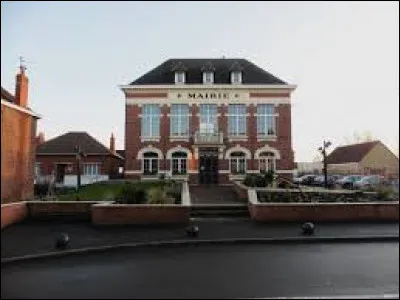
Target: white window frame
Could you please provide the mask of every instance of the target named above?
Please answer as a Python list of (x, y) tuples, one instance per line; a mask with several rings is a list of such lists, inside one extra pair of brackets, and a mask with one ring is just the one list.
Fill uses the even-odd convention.
[[(199, 130), (200, 134), (206, 134), (204, 135), (213, 134), (217, 134), (219, 129), (218, 118), (218, 105), (216, 104), (202, 103), (203, 104), (199, 104)], [(213, 131), (208, 128), (205, 129), (201, 127), (201, 124), (205, 124), (210, 125), (211, 123), (213, 127)], [(216, 112), (214, 116), (213, 112), (212, 114), (213, 110), (212, 108), (216, 108), (215, 112)], [(206, 122), (202, 122), (202, 118), (203, 118), (207, 121)], [(202, 109), (203, 107), (208, 109)], [(202, 111), (206, 113), (202, 114)], [(216, 122), (211, 122), (214, 121)]]
[[(257, 119), (256, 118), (257, 126), (257, 137), (259, 138), (272, 137), (276, 137), (277, 133), (276, 119), (277, 115), (275, 112), (275, 105), (273, 104), (258, 104), (257, 107), (257, 111), (256, 115)], [(259, 133), (259, 118), (261, 118), (265, 119), (265, 121), (269, 119), (267, 118), (272, 118), (272, 127), (273, 133), (271, 134), (268, 133), (264, 134)], [(268, 114), (263, 114), (265, 113), (260, 114), (258, 111), (258, 107), (260, 106), (264, 106), (267, 105), (273, 107), (273, 112)], [(263, 126), (267, 126), (267, 124), (263, 122)]]
[[(170, 112), (171, 110), (170, 119), (170, 136), (171, 138), (182, 137), (189, 137), (190, 123), (189, 125), (190, 120), (189, 115), (190, 117), (190, 109), (189, 104), (171, 104)], [(176, 105), (179, 106), (185, 105), (187, 108), (187, 114), (184, 114), (180, 112), (177, 114), (173, 114), (173, 109)], [(174, 118), (178, 118), (178, 124), (179, 132), (178, 134), (174, 134), (173, 129)], [(186, 133), (181, 133), (183, 132), (182, 127), (182, 118), (186, 118), (187, 124), (187, 128)]]
[(175, 74), (175, 83), (178, 84), (184, 84), (185, 82), (185, 72), (183, 71), (176, 71)]
[[(142, 105), (142, 112), (140, 116), (141, 118), (141, 138), (146, 139), (159, 139), (160, 135), (160, 130), (161, 122), (159, 120), (158, 124), (158, 131), (156, 135), (152, 135), (153, 127), (157, 126), (153, 124), (153, 118), (156, 117), (160, 120), (161, 116), (161, 109), (159, 104), (148, 103)], [(144, 108), (147, 106), (158, 107), (158, 113), (156, 114), (151, 113), (149, 114), (144, 114)], [(149, 122), (150, 130), (149, 130), (151, 135), (144, 135), (143, 131), (145, 126), (144, 122)]]
[[(188, 173), (188, 158), (186, 153), (186, 157), (173, 157), (174, 153), (173, 152), (171, 157), (170, 164), (170, 171), (172, 175), (172, 176), (177, 175), (187, 175)], [(178, 174), (174, 174), (174, 170), (173, 165), (174, 167), (174, 161), (177, 161), (178, 170)], [(185, 161), (185, 173), (183, 174), (181, 174), (182, 169), (183, 161)], [(179, 152), (178, 150), (177, 152)]]
[(240, 71), (232, 71), (231, 74), (231, 83), (234, 84), (241, 84), (242, 82), (242, 72)]
[(203, 83), (206, 84), (213, 84), (214, 82), (214, 72), (210, 71), (204, 71), (203, 74)]
[[(242, 175), (246, 174), (247, 170), (247, 162), (246, 153), (242, 152), (243, 154), (243, 156), (234, 156), (230, 155), (229, 158), (229, 173), (233, 175)], [(232, 170), (232, 163), (235, 162), (236, 164), (236, 168), (239, 169), (240, 161), (243, 160), (244, 165), (244, 169), (243, 173), (238, 173), (240, 172), (233, 173)], [(234, 151), (236, 152), (231, 152), (233, 153), (240, 152), (242, 151)]]
[[(243, 138), (243, 137), (247, 138), (247, 108), (246, 104), (243, 104), (239, 103), (237, 104), (228, 104), (228, 115), (227, 113), (228, 121), (228, 125), (227, 123), (228, 131), (228, 136), (231, 137), (238, 137)], [(231, 113), (229, 108), (234, 106), (244, 106), (245, 110), (244, 114), (240, 114), (236, 112)], [(238, 133), (239, 125), (239, 120), (241, 117), (245, 119), (244, 124), (245, 133), (243, 134)], [(234, 133), (231, 133), (230, 126), (231, 122), (230, 122), (232, 117), (235, 117), (235, 129), (236, 129)]]
[[(275, 172), (276, 172), (276, 159), (277, 159), (274, 153), (272, 152), (262, 152), (264, 153), (260, 153), (258, 161), (259, 161), (259, 172), (262, 173), (265, 171), (263, 171), (261, 170), (262, 162), (265, 164), (266, 168), (265, 172), (266, 172), (271, 171), (271, 170)], [(272, 169), (269, 168), (271, 162), (272, 166)], [(270, 154), (272, 155), (265, 155), (265, 153)]]
[[(160, 160), (158, 153), (152, 151), (148, 151), (144, 153), (143, 152), (141, 167), (142, 167), (141, 171), (142, 175), (158, 175), (160, 171), (159, 168), (159, 158)], [(145, 161), (148, 160), (149, 162), (149, 169), (150, 173), (145, 173)], [(157, 157), (145, 157), (144, 155), (149, 152), (156, 153), (157, 155)], [(157, 171), (156, 173), (151, 172), (153, 171), (153, 161), (157, 161), (156, 163), (156, 167)]]
[(83, 175), (101, 175), (101, 163), (97, 162), (86, 162), (88, 163), (83, 163), (82, 174)]

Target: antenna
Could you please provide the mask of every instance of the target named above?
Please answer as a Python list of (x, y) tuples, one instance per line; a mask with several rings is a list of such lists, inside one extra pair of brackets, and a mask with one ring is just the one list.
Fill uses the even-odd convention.
[(26, 62), (22, 56), (19, 56), (19, 61), (20, 65), (19, 67), (21, 71), (21, 73), (25, 73), (24, 72), (27, 68), (25, 64)]

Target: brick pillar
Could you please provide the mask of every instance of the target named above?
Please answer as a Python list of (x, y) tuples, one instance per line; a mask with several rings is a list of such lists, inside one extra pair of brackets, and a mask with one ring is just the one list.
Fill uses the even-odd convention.
[(224, 138), (227, 138), (228, 136), (228, 122), (227, 118), (229, 118), (226, 116), (228, 112), (228, 105), (226, 104), (220, 104), (218, 108), (218, 114), (220, 114), (220, 117), (218, 117), (218, 123), (219, 131), (223, 133)]
[(170, 134), (170, 117), (167, 116), (170, 114), (170, 107), (166, 104), (162, 105), (160, 105), (161, 114), (160, 125), (160, 148), (165, 158), (160, 160), (160, 171), (167, 171), (169, 170), (167, 164), (166, 154), (169, 148), (168, 146), (169, 142)]
[(135, 104), (133, 105), (126, 105), (125, 109), (126, 113), (125, 132), (125, 170), (140, 170), (140, 161), (137, 161), (137, 155), (142, 145), (140, 138), (141, 132), (141, 118), (138, 117), (141, 112), (141, 107)]
[(199, 110), (199, 106), (196, 104), (191, 104), (190, 107), (189, 111), (190, 113), (189, 121), (190, 125), (190, 135), (194, 134), (199, 128), (199, 116), (198, 118)]
[(257, 149), (257, 118), (255, 115), (257, 111), (256, 105), (252, 104), (250, 104), (247, 108), (247, 112), (249, 115), (247, 118), (247, 131), (248, 141), (249, 147), (247, 148), (251, 151), (252, 155), (252, 159), (248, 162), (247, 168), (248, 166), (248, 170), (257, 170), (258, 168), (258, 163), (256, 159), (254, 159), (255, 152)]

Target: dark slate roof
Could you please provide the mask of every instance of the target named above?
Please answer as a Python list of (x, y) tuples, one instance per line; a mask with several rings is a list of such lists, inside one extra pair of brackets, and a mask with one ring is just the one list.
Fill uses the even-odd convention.
[(1, 88), (1, 98), (10, 102), (14, 103), (15, 101), (15, 97), (10, 93), (2, 87)]
[(219, 59), (169, 59), (129, 84), (132, 85), (141, 85), (164, 84), (175, 84), (175, 77), (174, 72), (177, 70), (186, 70), (186, 84), (202, 84), (203, 82), (202, 70), (207, 69), (211, 67), (215, 69), (214, 78), (214, 84), (230, 84), (231, 80), (230, 73), (232, 69), (236, 70), (241, 68), (242, 72), (242, 84), (278, 84), (286, 85), (287, 83), (249, 61), (245, 59), (232, 59), (223, 58)]
[(69, 132), (62, 135), (47, 141), (42, 144), (38, 145), (36, 150), (36, 154), (40, 155), (53, 154), (75, 154), (75, 148), (78, 144), (82, 151), (87, 155), (99, 154), (100, 155), (113, 155), (110, 150), (94, 138), (85, 132)]
[(117, 154), (119, 155), (123, 158), (125, 158), (125, 150), (116, 150)]
[(336, 164), (360, 162), (372, 149), (375, 146), (381, 142), (379, 141), (370, 141), (372, 142), (367, 142), (349, 145), (338, 147), (334, 149), (332, 153), (327, 156), (327, 164)]

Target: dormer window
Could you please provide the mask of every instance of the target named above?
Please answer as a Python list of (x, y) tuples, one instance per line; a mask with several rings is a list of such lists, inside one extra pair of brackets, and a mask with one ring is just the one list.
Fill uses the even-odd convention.
[(235, 71), (231, 72), (231, 83), (234, 84), (238, 84), (242, 83), (242, 72), (240, 71)]
[(208, 84), (212, 84), (214, 81), (214, 73), (210, 71), (207, 71), (203, 72), (203, 83)]
[(185, 72), (183, 71), (176, 71), (175, 74), (175, 83), (177, 84), (181, 84), (185, 83)]

